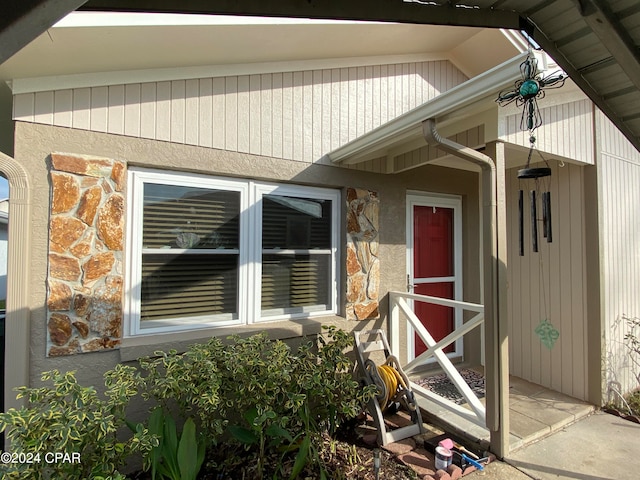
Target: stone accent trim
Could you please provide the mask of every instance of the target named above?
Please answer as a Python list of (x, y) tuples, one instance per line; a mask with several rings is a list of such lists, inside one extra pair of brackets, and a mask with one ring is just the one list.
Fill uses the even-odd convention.
[(379, 226), (379, 199), (376, 192), (348, 187), (346, 202), (347, 206), (346, 223), (347, 240), (346, 271), (347, 275), (346, 308), (346, 317), (350, 320), (370, 320), (379, 318), (379, 283), (380, 271), (378, 254), (379, 242), (378, 236)]
[(86, 352), (113, 349), (120, 345), (122, 335), (123, 313), (123, 275), (122, 271), (125, 215), (123, 191), (125, 187), (126, 165), (117, 160), (62, 153), (51, 153), (51, 191), (49, 233), (49, 265), (47, 279), (47, 302), (48, 356), (60, 356)]

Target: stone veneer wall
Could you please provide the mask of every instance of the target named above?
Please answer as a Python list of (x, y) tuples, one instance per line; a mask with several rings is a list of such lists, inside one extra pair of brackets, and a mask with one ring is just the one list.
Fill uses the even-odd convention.
[(123, 306), (123, 289), (124, 195), (126, 167), (123, 162), (108, 159), (53, 152), (51, 156), (51, 192), (49, 230), (49, 251), (47, 312), (49, 337), (48, 356), (60, 356), (115, 348), (119, 345), (122, 334)]
[(346, 316), (348, 320), (371, 320), (379, 318), (379, 279), (380, 275), (378, 254), (379, 242), (378, 236), (379, 226), (379, 199), (376, 192), (352, 188), (347, 188), (347, 256), (346, 260), (347, 280), (346, 305)]

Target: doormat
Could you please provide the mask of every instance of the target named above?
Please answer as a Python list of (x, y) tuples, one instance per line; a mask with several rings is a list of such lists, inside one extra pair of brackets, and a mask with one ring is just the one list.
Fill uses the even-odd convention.
[[(416, 380), (413, 382), (459, 405), (466, 403), (466, 400), (447, 376), (443, 373), (432, 376)], [(464, 369), (459, 371), (460, 374), (479, 399), (485, 397), (485, 383), (484, 376), (477, 372), (469, 369)]]

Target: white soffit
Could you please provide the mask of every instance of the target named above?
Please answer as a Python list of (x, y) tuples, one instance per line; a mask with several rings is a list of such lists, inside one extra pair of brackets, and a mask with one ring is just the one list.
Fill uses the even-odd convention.
[[(483, 30), (477, 28), (388, 23), (276, 18), (230, 17), (202, 15), (128, 14), (75, 12), (36, 39), (0, 66), (0, 80), (13, 81), (14, 93), (75, 87), (113, 83), (117, 77), (119, 83), (137, 83), (145, 81), (252, 73), (322, 68), (338, 68), (347, 66), (449, 59), (451, 50), (471, 40)], [(505, 36), (494, 48), (503, 51), (504, 59), (514, 55), (514, 47)], [(463, 72), (465, 65), (457, 65)]]
[(521, 78), (520, 65), (525, 59), (527, 54), (523, 53), (500, 65), (457, 86), (426, 103), (367, 133), (326, 155), (335, 164), (355, 164), (371, 159), (385, 156), (392, 151), (400, 151), (402, 144), (409, 143), (416, 149), (416, 140), (423, 139), (422, 130), (422, 121), (431, 118), (437, 119), (447, 116), (449, 123), (456, 114), (465, 115), (464, 110), (472, 110), (477, 111), (478, 102), (484, 102), (488, 105), (495, 104), (495, 99), (499, 91), (512, 85), (517, 80)]

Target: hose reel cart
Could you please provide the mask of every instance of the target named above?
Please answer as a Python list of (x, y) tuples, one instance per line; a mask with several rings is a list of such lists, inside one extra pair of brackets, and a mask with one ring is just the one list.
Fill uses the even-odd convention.
[[(369, 401), (368, 407), (378, 432), (378, 443), (383, 446), (424, 432), (420, 409), (416, 401), (407, 376), (402, 369), (396, 356), (392, 354), (384, 331), (379, 329), (364, 331), (354, 332), (357, 362), (363, 375), (362, 380), (366, 385), (375, 384), (378, 388), (378, 394)], [(384, 419), (384, 412), (392, 406), (394, 407), (400, 406), (409, 413), (412, 424), (388, 431)], [(385, 357), (381, 364), (376, 365), (372, 357)]]

